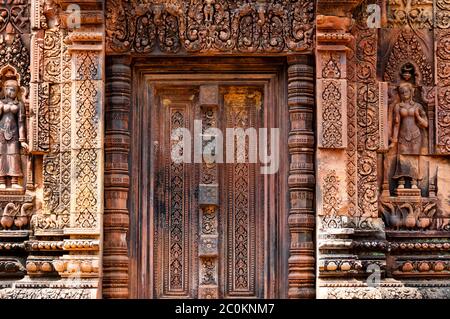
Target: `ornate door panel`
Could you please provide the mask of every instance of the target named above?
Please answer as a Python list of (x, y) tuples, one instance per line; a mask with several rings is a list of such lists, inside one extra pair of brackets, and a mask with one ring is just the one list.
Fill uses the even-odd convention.
[[(248, 136), (239, 142), (239, 137), (232, 136), (234, 143), (230, 143), (226, 128), (250, 129), (257, 133), (263, 119), (262, 88), (241, 86), (211, 85), (206, 83), (192, 86), (155, 86), (151, 91), (151, 123), (150, 127), (153, 144), (151, 152), (153, 182), (150, 192), (154, 197), (153, 204), (153, 244), (150, 248), (153, 272), (153, 295), (157, 298), (173, 298), (264, 297), (266, 266), (264, 251), (265, 216), (263, 191), (264, 181), (259, 171), (259, 165), (250, 157), (256, 154), (257, 135)], [(211, 131), (215, 134), (211, 139), (215, 143), (223, 143), (223, 163), (216, 157), (217, 163), (209, 161), (207, 156), (216, 156), (219, 148), (214, 148), (210, 155), (203, 155), (203, 161), (199, 161), (195, 153), (196, 134), (201, 133), (205, 136), (211, 136)], [(181, 154), (186, 159), (182, 162), (174, 161), (173, 153), (179, 140), (173, 138), (172, 133), (179, 128), (187, 129), (191, 136), (183, 138), (186, 143)], [(233, 146), (234, 162), (227, 158), (228, 144)], [(217, 137), (216, 132), (207, 129), (219, 128), (223, 134), (223, 139)], [(200, 144), (204, 154), (208, 144), (204, 139)]]
[[(249, 159), (250, 152), (255, 152), (255, 148), (250, 150), (248, 140), (244, 149), (235, 147), (236, 158), (245, 157), (245, 163), (226, 164), (223, 169), (223, 192), (221, 209), (223, 230), (226, 240), (223, 246), (224, 251), (223, 264), (225, 284), (223, 293), (223, 297), (237, 297), (244, 296), (263, 297), (262, 284), (264, 279), (263, 262), (263, 246), (264, 240), (262, 231), (264, 227), (262, 220), (264, 216), (264, 206), (261, 186), (263, 185), (258, 165)], [(257, 90), (242, 88), (231, 88), (224, 93), (223, 122), (227, 128), (240, 128), (244, 130), (258, 127), (261, 114), (261, 96)], [(243, 150), (245, 154), (240, 154)]]
[(187, 89), (174, 88), (170, 90), (165, 90), (160, 92), (155, 100), (157, 107), (155, 111), (154, 131), (155, 135), (154, 146), (154, 157), (157, 167), (155, 171), (156, 183), (154, 191), (155, 197), (154, 217), (155, 221), (154, 243), (155, 287), (156, 296), (160, 298), (189, 297), (195, 297), (196, 293), (197, 269), (195, 260), (197, 248), (196, 238), (197, 234), (197, 215), (198, 208), (195, 191), (197, 185), (196, 180), (196, 165), (187, 163), (177, 163), (171, 160), (171, 151), (173, 142), (170, 137), (172, 131), (181, 128), (192, 129), (194, 105), (194, 91)]

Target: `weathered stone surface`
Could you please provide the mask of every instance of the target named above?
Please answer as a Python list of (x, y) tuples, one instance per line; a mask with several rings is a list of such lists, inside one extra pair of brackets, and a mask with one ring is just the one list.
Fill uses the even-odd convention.
[[(190, 1), (136, 0), (19, 0), (0, 3), (0, 298), (149, 298), (168, 297), (219, 298), (223, 297), (413, 299), (450, 298), (450, 1), (302, 0), (194, 0)], [(172, 138), (173, 130), (185, 128), (207, 137), (200, 144), (192, 140), (193, 151), (174, 154), (198, 159), (197, 148), (210, 150), (196, 163), (176, 163), (172, 153), (177, 140)], [(248, 136), (243, 150), (231, 142), (234, 154), (249, 161), (223, 163), (217, 160), (218, 145), (228, 143), (225, 128), (242, 129)], [(264, 146), (250, 144), (263, 129), (279, 128), (279, 136), (271, 132), (267, 137), (268, 153), (279, 153), (276, 174), (263, 175), (263, 162), (250, 163), (251, 156), (264, 157)]]

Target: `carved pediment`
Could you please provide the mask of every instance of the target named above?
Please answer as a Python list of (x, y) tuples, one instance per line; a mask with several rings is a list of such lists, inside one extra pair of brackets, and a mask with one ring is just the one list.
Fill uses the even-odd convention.
[(314, 23), (314, 0), (302, 0), (292, 1), (282, 0), (262, 1), (258, 0), (246, 1), (209, 0), (173, 1), (157, 1), (145, 0), (139, 1), (109, 0), (106, 6), (106, 14), (107, 50), (111, 53), (178, 53), (267, 53), (300, 52), (311, 50), (313, 45)]

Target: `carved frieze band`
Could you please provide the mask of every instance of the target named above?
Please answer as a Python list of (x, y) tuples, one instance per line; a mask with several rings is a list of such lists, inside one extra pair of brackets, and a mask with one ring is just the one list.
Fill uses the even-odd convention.
[(106, 4), (106, 16), (107, 50), (111, 53), (119, 53), (130, 52), (146, 54), (153, 52), (172, 53), (186, 52), (191, 53), (260, 53), (298, 52), (312, 50), (314, 23), (314, 1), (308, 0), (298, 0), (260, 1), (256, 0), (244, 1), (240, 0), (236, 1), (223, 0), (207, 1), (198, 0), (188, 1), (142, 1), (108, 0)]

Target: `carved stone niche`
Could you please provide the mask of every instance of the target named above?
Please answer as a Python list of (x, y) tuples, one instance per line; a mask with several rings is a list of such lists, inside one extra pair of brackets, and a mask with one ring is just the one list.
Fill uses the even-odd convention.
[(384, 80), (384, 89), (387, 96), (387, 110), (384, 114), (389, 147), (380, 151), (379, 187), (381, 192), (379, 199), (379, 212), (384, 221), (389, 249), (386, 254), (386, 270), (388, 277), (398, 278), (405, 282), (425, 278), (439, 280), (450, 277), (448, 266), (449, 258), (440, 251), (448, 249), (450, 242), (450, 191), (448, 184), (450, 177), (450, 162), (448, 158), (439, 155), (435, 147), (437, 140), (435, 133), (436, 114), (435, 110), (436, 92), (433, 68), (433, 34), (427, 30), (417, 30), (412, 28), (381, 30), (380, 41), (378, 51), (379, 55), (378, 76)]
[(438, 169), (433, 159), (428, 157), (432, 148), (431, 141), (429, 137), (433, 123), (432, 116), (433, 105), (426, 97), (427, 87), (420, 86), (418, 81), (419, 75), (413, 62), (407, 62), (400, 66), (398, 81), (390, 84), (388, 90), (388, 110), (387, 115), (389, 146), (383, 155), (382, 192), (380, 199), (380, 210), (388, 230), (399, 231), (412, 231), (441, 230), (446, 225), (442, 225), (443, 221), (437, 218), (440, 209), (436, 185), (437, 181), (436, 170)]
[(21, 237), (25, 238), (29, 235), (30, 221), (34, 205), (33, 179), (31, 165), (31, 159), (28, 153), (27, 135), (28, 111), (27, 88), (22, 85), (23, 80), (20, 75), (14, 67), (8, 64), (0, 68), (0, 82), (1, 86), (0, 97), (0, 239)]
[(381, 42), (379, 44), (379, 53), (385, 53), (378, 66), (379, 76), (387, 82), (386, 88), (388, 95), (386, 121), (389, 147), (382, 152), (383, 164), (379, 174), (381, 192), (379, 209), (385, 221), (387, 231), (402, 232), (446, 231), (448, 227), (445, 216), (447, 209), (441, 205), (447, 192), (446, 187), (438, 187), (438, 173), (448, 165), (442, 161), (430, 156), (434, 154), (435, 90), (433, 86), (432, 57), (432, 34), (427, 31), (409, 30), (382, 30)]

